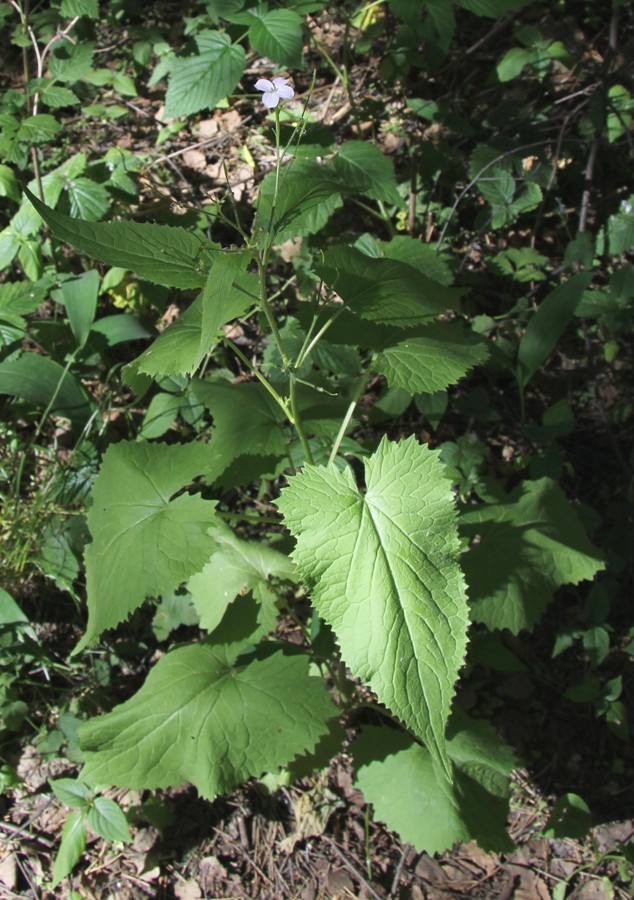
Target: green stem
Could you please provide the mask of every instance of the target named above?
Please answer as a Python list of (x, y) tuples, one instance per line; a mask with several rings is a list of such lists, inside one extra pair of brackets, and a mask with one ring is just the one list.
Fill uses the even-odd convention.
[(355, 409), (362, 395), (367, 383), (368, 377), (367, 371), (359, 382), (345, 415), (333, 445), (328, 462), (328, 466), (333, 464), (346, 431)]
[(312, 323), (304, 345), (301, 349), (295, 364), (296, 368), (299, 369), (308, 355), (310, 354), (318, 342), (336, 320), (343, 312), (345, 308), (342, 306), (340, 310), (335, 313), (322, 327), (311, 340), (310, 335), (316, 320)]
[(242, 352), (233, 341), (225, 337), (224, 342), (246, 366), (252, 374), (256, 377), (269, 393), (280, 407), (291, 424), (296, 425), (286, 403), (282, 397), (278, 394), (270, 383)]
[(268, 298), (266, 278), (268, 261), (270, 250), (269, 246), (257, 260), (260, 282), (260, 297), (259, 302), (279, 351), (285, 369), (290, 368), (290, 358), (287, 352)]
[(284, 370), (289, 372), (290, 386), (289, 394), (290, 410), (268, 382), (249, 364), (251, 369), (273, 395), (284, 410), (285, 414), (297, 432), (307, 463), (314, 464), (312, 454), (301, 418), (297, 401), (297, 378), (270, 304), (267, 285), (267, 269), (274, 238), (274, 232), (272, 226), (279, 192), (281, 164), (283, 155), (281, 144), (281, 130), (279, 108), (275, 108), (275, 132), (276, 154), (275, 179), (268, 236), (264, 249), (258, 259), (258, 264), (260, 287), (260, 305), (280, 354)]
[(290, 399), (291, 409), (294, 421), (294, 426), (296, 430), (303, 448), (306, 461), (310, 464), (314, 466), (314, 461), (311, 450), (299, 412), (296, 393), (297, 387), (297, 380), (293, 372), (290, 373)]

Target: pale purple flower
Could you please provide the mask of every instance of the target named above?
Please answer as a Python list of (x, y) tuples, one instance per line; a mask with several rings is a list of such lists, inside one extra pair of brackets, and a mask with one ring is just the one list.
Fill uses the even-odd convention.
[(277, 107), (281, 99), (287, 100), (294, 97), (294, 91), (288, 84), (288, 79), (277, 77), (271, 80), (261, 78), (253, 85), (256, 89), (263, 92), (262, 101), (265, 106), (269, 109), (273, 109)]

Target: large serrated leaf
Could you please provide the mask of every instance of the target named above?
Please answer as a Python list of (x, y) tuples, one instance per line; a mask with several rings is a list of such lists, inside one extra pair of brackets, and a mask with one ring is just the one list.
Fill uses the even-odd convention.
[(322, 261), (315, 266), (316, 273), (344, 300), (351, 310), (362, 318), (401, 327), (407, 327), (427, 321), (446, 310), (455, 307), (461, 292), (433, 281), (408, 264), (386, 258), (374, 259), (347, 245), (337, 245), (324, 252)]
[(239, 313), (234, 312), (233, 307), (228, 317), (228, 299), (232, 294), (235, 282), (243, 272), (250, 258), (250, 254), (243, 252), (232, 252), (226, 251), (217, 255), (214, 265), (205, 285), (202, 295), (202, 320), (200, 345), (194, 370), (217, 341), (218, 330), (227, 321), (244, 311), (254, 301), (243, 293), (239, 298)]
[(356, 783), (373, 806), (375, 816), (419, 850), (431, 853), (445, 851), (457, 841), (476, 840), (483, 849), (500, 852), (511, 849), (512, 845), (505, 828), (508, 811), (509, 776), (514, 766), (513, 755), (488, 723), (470, 720), (464, 714), (452, 717), (447, 736), (447, 753), (452, 762), (456, 776), (454, 785), (448, 786), (435, 767), (431, 754), (408, 736), (393, 729), (374, 727), (364, 728), (352, 747), (357, 774)]
[(204, 566), (213, 548), (213, 540), (207, 532), (214, 520), (215, 503), (188, 494), (172, 497), (206, 468), (209, 449), (201, 444), (175, 445), (122, 442), (108, 447), (92, 492), (93, 503), (88, 514), (88, 525), (93, 538), (85, 552), (89, 619), (86, 633), (74, 652), (78, 652), (95, 641), (102, 632), (119, 624), (149, 596), (157, 596), (172, 590)]
[(302, 18), (296, 11), (287, 9), (277, 9), (264, 12), (253, 21), (249, 29), (249, 39), (253, 47), (259, 54), (272, 60), (279, 65), (294, 68), (303, 68), (302, 49)]
[(502, 504), (486, 505), (462, 514), (459, 527), (467, 537), (479, 539), (463, 557), (463, 567), (468, 584), (473, 619), (492, 629), (508, 628), (514, 633), (533, 627), (551, 601), (557, 586), (593, 578), (604, 566), (601, 555), (588, 538), (574, 509), (556, 483), (546, 478), (533, 482), (525, 482)]
[(333, 162), (333, 166), (342, 183), (342, 190), (364, 194), (373, 199), (403, 206), (404, 201), (398, 193), (396, 180), (392, 163), (375, 145), (362, 141), (348, 141), (343, 144)]
[(243, 72), (245, 63), (245, 51), (239, 44), (233, 44), (226, 33), (207, 31), (197, 35), (195, 39), (199, 51), (197, 55), (175, 59), (171, 65), (168, 89), (166, 95), (165, 116), (170, 117), (191, 115), (203, 109), (213, 109), (217, 103), (234, 90)]
[(49, 226), (55, 237), (71, 245), (77, 250), (103, 262), (135, 271), (138, 276), (154, 283), (172, 287), (187, 288), (202, 287), (205, 283), (212, 256), (216, 249), (214, 245), (179, 227), (123, 221), (119, 222), (95, 223), (73, 218), (60, 213), (43, 204), (28, 188), (25, 193), (41, 217)]
[(464, 583), (456, 557), (459, 549), (453, 496), (436, 453), (422, 446), (412, 437), (396, 445), (384, 438), (375, 454), (365, 463), (367, 492), (359, 492), (350, 470), (309, 466), (289, 481), (278, 502), (286, 523), (298, 542), (293, 557), (302, 576), (312, 589), (312, 600), (321, 617), (334, 629), (344, 659), (355, 675), (370, 685), (377, 695), (424, 742), (450, 778), (450, 767), (445, 748), (444, 731), (459, 670), (464, 658), (468, 615)]
[(474, 366), (484, 361), (488, 354), (486, 343), (480, 338), (463, 327), (462, 323), (448, 322), (431, 323), (416, 333), (386, 347), (375, 358), (373, 368), (385, 376), (391, 386), (400, 387), (412, 393), (434, 393), (458, 381)]
[[(196, 368), (202, 334), (202, 300), (200, 296), (182, 315), (159, 335), (151, 345), (130, 365), (132, 369), (155, 378), (179, 374), (192, 374)], [(126, 378), (126, 369), (123, 376)]]
[(268, 174), (260, 185), (257, 204), (257, 233), (260, 241), (268, 242), (272, 233), (277, 243), (300, 236), (316, 233), (324, 226), (334, 211), (342, 205), (341, 186), (334, 174), (327, 166), (308, 160), (295, 160), (282, 171), (277, 202), (273, 205), (275, 190), (275, 173)]
[(253, 601), (243, 597), (234, 607), (232, 628), (221, 627), (220, 632), (226, 635), (224, 644), (220, 639), (173, 650), (158, 662), (137, 694), (108, 714), (83, 725), (79, 734), (86, 760), (81, 779), (93, 784), (112, 784), (136, 789), (166, 787), (188, 781), (194, 784), (202, 796), (210, 799), (235, 787), (240, 782), (290, 762), (297, 754), (310, 752), (328, 729), (328, 721), (337, 713), (321, 678), (309, 677), (309, 657), (275, 652), (266, 658), (236, 663), (235, 657), (253, 625), (255, 613)]
[(214, 420), (211, 449), (222, 457), (226, 466), (237, 457), (245, 454), (282, 456), (286, 451), (287, 439), (282, 427), (285, 420), (284, 412), (268, 391), (259, 383), (246, 383), (234, 384), (205, 382), (199, 380), (192, 383), (192, 395), (210, 410)]
[(448, 257), (437, 251), (434, 245), (426, 244), (412, 237), (400, 235), (391, 239), (391, 241), (382, 245), (384, 255), (388, 258), (403, 262), (415, 268), (434, 281), (447, 286), (451, 285), (454, 277), (448, 262)]
[[(225, 262), (228, 256), (230, 267), (239, 255), (227, 254), (218, 254), (202, 293), (178, 320), (165, 329), (132, 365), (139, 372), (155, 377), (179, 374), (193, 374), (203, 358), (215, 345), (221, 335), (220, 327), (245, 313), (253, 303), (253, 293), (257, 288), (257, 277), (248, 273), (237, 273), (232, 269), (227, 269)], [(225, 276), (216, 280), (218, 263)], [(227, 275), (236, 279), (230, 285)], [(217, 290), (219, 283), (223, 287), (221, 292)], [(202, 337), (204, 327), (206, 337)]]

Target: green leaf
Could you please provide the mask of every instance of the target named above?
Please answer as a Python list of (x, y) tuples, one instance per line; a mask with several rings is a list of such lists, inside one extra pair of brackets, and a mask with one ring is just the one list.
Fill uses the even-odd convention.
[(334, 211), (342, 205), (341, 186), (330, 167), (308, 160), (295, 160), (282, 170), (277, 203), (273, 209), (273, 201), (275, 189), (275, 172), (269, 173), (260, 184), (257, 205), (257, 224), (256, 233), (261, 241), (269, 241), (271, 232), (279, 243), (300, 236), (316, 233), (324, 226)]
[(341, 180), (342, 190), (354, 193), (362, 193), (373, 199), (403, 206), (405, 202), (398, 192), (392, 162), (375, 145), (362, 141), (348, 141), (343, 144), (333, 162), (334, 170)]
[(451, 777), (445, 746), (444, 732), (458, 671), (464, 660), (468, 614), (463, 580), (456, 557), (459, 548), (452, 491), (436, 454), (410, 438), (396, 445), (383, 438), (375, 454), (365, 463), (366, 494), (357, 489), (351, 470), (309, 466), (289, 480), (289, 486), (283, 490), (278, 505), (297, 543), (293, 556), (300, 573), (312, 589), (312, 600), (321, 617), (334, 629), (345, 662), (410, 729), (426, 743), (433, 756)]
[[(428, 14), (432, 20), (438, 33), (438, 45), (444, 52), (449, 48), (455, 29), (455, 16), (452, 4), (442, 0), (425, 0), (425, 7)], [(406, 6), (411, 6), (408, 2)]]
[(86, 15), (93, 19), (97, 19), (99, 14), (98, 7), (98, 0), (63, 0), (59, 11), (63, 17), (69, 18)]
[(557, 799), (554, 805), (547, 825), (543, 833), (546, 838), (581, 840), (585, 838), (591, 826), (591, 816), (589, 808), (583, 799), (574, 793), (567, 793)]
[(71, 218), (80, 218), (87, 221), (97, 221), (103, 218), (110, 206), (110, 195), (104, 186), (84, 177), (79, 177), (67, 182), (65, 186), (70, 202)]
[[(180, 317), (158, 336), (151, 346), (127, 368), (156, 378), (176, 374), (191, 374), (195, 369), (199, 351), (202, 326), (202, 299), (198, 298)], [(124, 370), (124, 379), (128, 381), (126, 370)]]
[(58, 363), (35, 353), (23, 353), (19, 358), (7, 359), (0, 363), (0, 394), (14, 395), (37, 407), (43, 407), (48, 409), (49, 414), (66, 417), (74, 421), (81, 422), (89, 418), (92, 413), (92, 408), (89, 399), (81, 386), (74, 376)]
[(529, 0), (458, 0), (458, 5), (464, 9), (472, 12), (477, 15), (492, 18), (497, 18), (519, 10), (526, 6)]
[(324, 252), (322, 261), (315, 266), (315, 271), (344, 301), (360, 318), (401, 327), (406, 327), (423, 322), (450, 308), (455, 307), (460, 291), (438, 284), (408, 264), (389, 259), (373, 259), (347, 245), (337, 245)]
[(545, 478), (532, 482), (523, 482), (503, 504), (486, 505), (462, 514), (460, 518), (460, 529), (468, 538), (480, 538), (463, 557), (463, 568), (467, 580), (473, 620), (486, 624), (489, 629), (509, 629), (516, 634), (523, 629), (531, 629), (539, 619), (559, 586), (591, 579), (604, 567), (601, 554), (589, 540), (574, 509), (556, 483)]
[(83, 810), (69, 812), (64, 825), (61, 840), (54, 864), (51, 886), (54, 890), (64, 878), (68, 876), (82, 856), (86, 846), (86, 831)]
[(504, 83), (512, 80), (518, 76), (534, 57), (534, 51), (525, 48), (513, 47), (506, 52), (496, 69), (499, 81)]
[(160, 437), (168, 431), (178, 415), (183, 401), (182, 397), (167, 393), (157, 393), (151, 400), (147, 408), (138, 436), (144, 439), (149, 440)]
[(119, 624), (149, 596), (157, 596), (173, 589), (203, 567), (213, 548), (213, 540), (207, 532), (214, 520), (214, 502), (202, 500), (200, 496), (184, 494), (171, 498), (205, 469), (209, 449), (201, 444), (175, 445), (124, 442), (108, 447), (92, 491), (93, 502), (88, 514), (88, 525), (93, 538), (85, 553), (89, 619), (86, 633), (74, 653), (93, 643), (102, 632)]
[[(196, 361), (194, 368), (197, 368), (201, 361), (217, 342), (217, 337), (220, 327), (227, 322), (227, 298), (232, 292), (234, 283), (245, 268), (250, 258), (250, 254), (245, 252), (233, 252), (225, 251), (217, 256), (210, 274), (207, 279), (202, 295), (202, 320), (200, 344)], [(244, 295), (242, 305), (241, 312), (253, 303), (253, 299)], [(229, 317), (233, 318), (235, 313)]]
[(610, 255), (620, 255), (628, 252), (634, 244), (634, 194), (627, 199), (621, 201), (621, 208), (618, 213), (609, 217), (607, 226), (609, 250)]
[(137, 694), (108, 714), (81, 725), (80, 740), (87, 760), (81, 776), (90, 783), (107, 783), (139, 790), (179, 785), (186, 780), (194, 784), (203, 797), (211, 799), (234, 788), (238, 783), (290, 762), (297, 754), (311, 751), (328, 729), (328, 722), (337, 712), (326, 690), (323, 679), (310, 677), (308, 656), (300, 655), (287, 656), (280, 650), (263, 659), (235, 659), (255, 620), (255, 611), (244, 597), (235, 606), (230, 628), (221, 626), (225, 642), (210, 640), (198, 646), (192, 645), (171, 651), (158, 662)]
[(592, 278), (593, 272), (584, 272), (577, 274), (553, 290), (541, 303), (537, 311), (531, 319), (521, 340), (518, 352), (518, 375), (521, 385), (525, 387), (552, 351), (574, 314), (575, 310)]
[(204, 569), (189, 580), (188, 587), (200, 618), (200, 626), (210, 632), (218, 626), (228, 607), (236, 598), (250, 591), (260, 606), (259, 620), (265, 633), (274, 629), (278, 611), (276, 605), (277, 595), (271, 585), (271, 579), (295, 580), (295, 568), (289, 557), (261, 542), (240, 540), (228, 527), (222, 527), (215, 532), (216, 548)]
[(73, 106), (79, 103), (79, 99), (74, 92), (67, 88), (62, 87), (58, 85), (50, 85), (41, 93), (41, 102), (51, 109), (57, 109), (69, 106)]
[(41, 538), (41, 542), (33, 560), (47, 578), (51, 578), (60, 590), (65, 590), (75, 597), (73, 585), (79, 574), (79, 561), (84, 542), (84, 528), (85, 524), (83, 517), (75, 516), (65, 519), (54, 514), (48, 521)]
[(24, 119), (17, 133), (17, 139), (29, 143), (37, 144), (49, 142), (61, 129), (61, 124), (57, 122), (55, 118), (48, 114), (38, 114)]
[(48, 781), (57, 799), (65, 805), (74, 808), (86, 809), (90, 805), (93, 795), (92, 789), (82, 782), (75, 779), (67, 778), (62, 778)]
[(171, 633), (182, 625), (194, 625), (199, 622), (199, 618), (189, 593), (183, 593), (169, 592), (163, 596), (157, 607), (152, 623), (152, 630), (157, 641), (164, 641), (168, 639)]
[(0, 632), (6, 634), (9, 629), (19, 630), (26, 632), (33, 641), (38, 641), (35, 633), (28, 623), (29, 621), (21, 609), (8, 592), (0, 587)]
[[(253, 297), (258, 288), (256, 276), (248, 273), (232, 274), (235, 279), (232, 288), (227, 288), (224, 295), (219, 295), (214, 286), (217, 261), (223, 259), (224, 254), (218, 254), (212, 270), (207, 279), (205, 291), (176, 322), (169, 326), (133, 364), (141, 372), (156, 378), (175, 374), (192, 374), (201, 362), (203, 311), (207, 307), (207, 332), (211, 335), (214, 324), (218, 324), (213, 340), (209, 337), (205, 346), (205, 353), (211, 350), (222, 334), (220, 327), (245, 313), (254, 302)], [(226, 272), (225, 264), (221, 262), (221, 269)]]
[(284, 412), (267, 390), (259, 383), (242, 383), (236, 384), (214, 383), (197, 380), (192, 383), (192, 395), (210, 410), (214, 420), (211, 449), (223, 462), (225, 469), (234, 458), (244, 454), (281, 456), (285, 454), (288, 439), (282, 427), (286, 420)]
[(383, 244), (383, 252), (387, 258), (406, 263), (434, 281), (447, 286), (453, 282), (453, 274), (448, 264), (447, 259), (442, 253), (438, 253), (434, 245), (425, 244), (414, 238), (406, 236), (396, 236), (388, 243)]
[(32, 283), (24, 282), (7, 282), (0, 284), (0, 319), (12, 323), (19, 327), (23, 327), (25, 323), (22, 317), (37, 310), (48, 294), (48, 286), (44, 281), (39, 283)]
[(228, 35), (220, 32), (206, 31), (197, 35), (195, 39), (199, 51), (198, 55), (174, 59), (171, 66), (165, 108), (165, 117), (189, 116), (203, 109), (212, 109), (225, 97), (233, 91), (242, 75), (245, 64), (245, 51), (240, 45), (232, 43)]
[(138, 94), (135, 84), (132, 78), (123, 72), (119, 71), (114, 73), (112, 80), (112, 88), (116, 93), (125, 97), (136, 97)]
[(52, 298), (57, 302), (63, 304), (66, 310), (73, 334), (79, 347), (83, 346), (91, 329), (96, 311), (100, 280), (99, 272), (94, 269), (64, 281), (58, 290), (51, 292)]
[(411, 336), (402, 338), (398, 343), (391, 344), (375, 357), (373, 368), (386, 377), (390, 385), (403, 388), (411, 393), (434, 393), (458, 381), (474, 366), (485, 361), (488, 355), (487, 344), (472, 332), (465, 330), (461, 322), (441, 322), (428, 325)]
[(20, 190), (14, 170), (5, 165), (0, 165), (0, 197), (7, 197), (16, 202), (20, 202)]
[(447, 737), (447, 753), (454, 767), (455, 782), (451, 787), (441, 778), (428, 750), (415, 742), (407, 735), (386, 727), (365, 727), (351, 747), (357, 772), (355, 782), (374, 809), (374, 815), (419, 851), (434, 853), (449, 849), (457, 841), (468, 842), (474, 840), (485, 850), (500, 852), (513, 848), (505, 827), (509, 810), (508, 784), (514, 761), (512, 753), (487, 722), (470, 720), (464, 715), (452, 716)]
[(120, 807), (115, 801), (98, 795), (87, 815), (87, 823), (89, 828), (105, 840), (112, 842), (129, 842), (131, 838), (126, 818)]
[(212, 255), (216, 250), (214, 245), (180, 227), (128, 222), (91, 223), (64, 215), (46, 206), (27, 189), (25, 193), (41, 217), (49, 226), (58, 239), (70, 244), (80, 252), (106, 263), (135, 271), (140, 278), (170, 287), (188, 288), (203, 287)]
[(90, 333), (102, 335), (110, 347), (128, 341), (144, 339), (153, 335), (153, 331), (148, 326), (139, 316), (133, 314), (123, 313), (103, 317), (93, 324)]
[(75, 44), (60, 41), (55, 44), (54, 52), (50, 59), (49, 66), (50, 74), (58, 81), (72, 83), (80, 80), (88, 75), (92, 65), (94, 45), (90, 42), (82, 41)]
[(302, 28), (302, 19), (297, 12), (287, 9), (277, 9), (260, 14), (256, 10), (252, 11), (259, 16), (251, 25), (249, 29), (249, 40), (254, 49), (262, 56), (268, 58), (279, 65), (294, 68), (303, 68), (302, 47), (303, 43)]
[(482, 195), (492, 208), (492, 215), (491, 224), (493, 228), (498, 228), (514, 220), (515, 214), (512, 208), (512, 203), (515, 191), (515, 181), (509, 173), (501, 168), (491, 168), (478, 182), (478, 189)]

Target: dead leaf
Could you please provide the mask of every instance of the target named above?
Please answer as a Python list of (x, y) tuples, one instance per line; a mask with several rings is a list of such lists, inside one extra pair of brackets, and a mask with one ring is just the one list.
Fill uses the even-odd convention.
[(187, 880), (178, 880), (174, 885), (174, 894), (177, 900), (199, 900), (202, 896), (201, 890), (196, 881), (189, 879)]
[(183, 164), (189, 168), (199, 171), (204, 170), (207, 164), (206, 156), (201, 150), (195, 149), (191, 149), (185, 151), (182, 155)]
[(231, 132), (237, 128), (241, 124), (242, 118), (240, 114), (237, 110), (230, 110), (221, 114), (220, 121), (220, 126), (223, 131)]
[(0, 862), (0, 882), (11, 891), (15, 889), (17, 882), (17, 866), (15, 853), (12, 852), (5, 855)]
[(281, 852), (290, 853), (298, 842), (308, 838), (322, 835), (326, 828), (331, 814), (338, 808), (342, 807), (343, 803), (332, 791), (318, 783), (315, 788), (300, 795), (298, 799), (292, 804), (295, 817), (295, 830), (279, 843)]
[(198, 133), (202, 139), (210, 138), (218, 133), (219, 129), (218, 121), (215, 119), (208, 119), (200, 122), (198, 128)]

